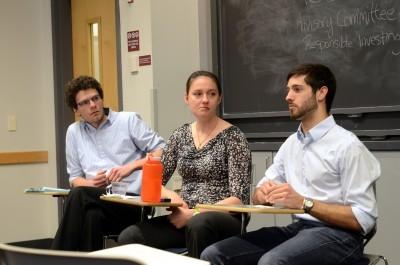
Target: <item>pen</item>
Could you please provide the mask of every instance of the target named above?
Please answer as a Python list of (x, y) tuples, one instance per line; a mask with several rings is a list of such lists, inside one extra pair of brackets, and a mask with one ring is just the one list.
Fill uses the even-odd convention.
[(109, 194), (113, 193), (112, 192), (112, 183), (108, 185), (107, 185), (105, 189), (106, 189), (106, 193)]

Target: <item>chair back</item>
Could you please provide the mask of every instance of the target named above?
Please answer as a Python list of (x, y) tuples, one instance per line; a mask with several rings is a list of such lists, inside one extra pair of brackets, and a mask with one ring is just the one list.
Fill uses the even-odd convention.
[[(388, 260), (383, 255), (379, 255), (371, 254), (364, 253), (362, 260), (357, 264), (373, 265), (377, 264), (381, 261), (386, 265), (388, 265)], [(364, 236), (363, 242), (364, 248), (372, 238), (373, 238), (377, 231), (377, 224), (375, 223), (374, 227), (365, 235)], [(374, 182), (373, 185), (373, 189), (375, 197), (377, 197), (376, 186), (376, 182)]]
[(364, 236), (364, 243), (363, 241), (364, 247), (365, 247), (372, 238), (373, 238), (377, 231), (377, 227), (375, 223), (375, 226), (365, 235)]
[(77, 265), (143, 265), (143, 263), (137, 261), (124, 258), (104, 257), (93, 255), (88, 255), (87, 253), (83, 252), (61, 251), (51, 250), (36, 249), (21, 247), (0, 243), (0, 265), (52, 265), (56, 264), (59, 265), (68, 265), (72, 264)]

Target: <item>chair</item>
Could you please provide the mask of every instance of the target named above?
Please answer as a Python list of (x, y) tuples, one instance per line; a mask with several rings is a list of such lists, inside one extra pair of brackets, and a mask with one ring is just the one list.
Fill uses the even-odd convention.
[[(387, 258), (382, 255), (366, 254), (366, 252), (363, 256), (362, 262), (361, 260), (359, 264), (359, 265), (363, 264), (367, 265), (373, 265), (377, 264), (381, 261), (383, 261), (385, 265), (388, 265), (388, 261)], [(376, 224), (371, 231), (366, 235), (364, 237), (364, 248), (367, 244), (373, 237), (376, 233), (377, 229)]]
[(132, 258), (121, 258), (98, 256), (92, 254), (90, 255), (84, 252), (59, 251), (53, 250), (47, 250), (19, 247), (6, 244), (0, 243), (0, 265), (51, 265), (55, 264), (60, 265), (68, 265), (72, 264), (77, 265), (143, 265), (143, 263), (137, 261)]
[[(388, 265), (388, 261), (385, 256), (380, 255), (368, 254), (364, 253), (363, 260), (360, 264), (370, 265), (374, 265), (380, 263), (378, 262), (383, 261), (385, 265)], [(371, 231), (367, 234), (364, 237), (364, 248), (368, 243), (372, 238), (373, 238), (377, 231), (377, 226), (375, 223), (375, 225)], [(373, 189), (375, 196), (376, 198), (377, 196), (376, 185), (376, 181), (373, 185)]]

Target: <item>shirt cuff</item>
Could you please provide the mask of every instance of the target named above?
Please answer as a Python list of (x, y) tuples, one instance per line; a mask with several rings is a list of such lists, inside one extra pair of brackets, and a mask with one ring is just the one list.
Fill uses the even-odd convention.
[(374, 227), (376, 222), (376, 218), (373, 217), (367, 213), (358, 208), (354, 206), (351, 206), (352, 211), (355, 217), (362, 228), (364, 234), (366, 234), (370, 231), (371, 231), (373, 227)]

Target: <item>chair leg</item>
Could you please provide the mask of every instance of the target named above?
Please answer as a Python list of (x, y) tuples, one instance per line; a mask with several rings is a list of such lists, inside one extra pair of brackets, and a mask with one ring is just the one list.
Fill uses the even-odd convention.
[(103, 238), (103, 249), (106, 249), (107, 247), (107, 241), (110, 240), (114, 240), (116, 242), (118, 238), (118, 235), (104, 235)]
[(386, 257), (379, 255), (379, 259), (384, 261), (385, 265), (388, 265), (388, 259), (387, 261)]
[(387, 258), (381, 255), (364, 254), (364, 258), (365, 257), (367, 258), (369, 262), (368, 265), (373, 265), (377, 264), (381, 261), (383, 261), (385, 265), (388, 265), (388, 261)]

